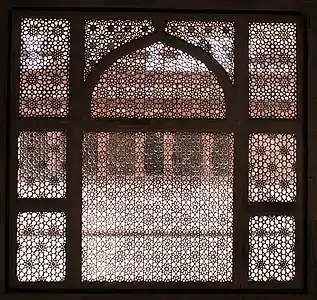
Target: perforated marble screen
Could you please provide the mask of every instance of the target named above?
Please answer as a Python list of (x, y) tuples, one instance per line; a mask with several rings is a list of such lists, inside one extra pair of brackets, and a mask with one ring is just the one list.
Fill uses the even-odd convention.
[(147, 133), (85, 133), (83, 145), (82, 246), (82, 281), (232, 281), (233, 237), (233, 134), (151, 132)]

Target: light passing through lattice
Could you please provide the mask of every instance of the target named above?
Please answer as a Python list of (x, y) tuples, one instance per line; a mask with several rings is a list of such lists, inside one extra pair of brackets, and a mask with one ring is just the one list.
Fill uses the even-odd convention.
[(102, 74), (93, 92), (91, 106), (91, 117), (101, 117), (116, 118), (120, 117), (133, 118), (225, 118), (226, 106), (224, 92), (216, 77), (202, 62), (180, 50), (170, 47), (158, 42), (119, 59)]
[(216, 59), (228, 74), (231, 80), (234, 81), (234, 37), (235, 33), (234, 22), (214, 21), (171, 21), (167, 23), (166, 32), (198, 47), (211, 54), (214, 59)]
[(253, 281), (289, 281), (293, 279), (295, 275), (295, 220), (293, 216), (278, 216), (271, 215), (267, 216), (255, 216), (250, 218), (249, 225), (249, 278)]
[(69, 87), (70, 40), (70, 22), (66, 19), (23, 18), (21, 21), (21, 37), (20, 60), (20, 75), (19, 98), (19, 115), (23, 117), (65, 117), (68, 113)]
[(22, 282), (36, 282), (40, 281), (55, 282), (65, 280), (66, 270), (66, 254), (65, 250), (66, 238), (66, 218), (64, 213), (58, 212), (20, 212), (17, 218), (17, 261), (16, 272), (18, 280)]
[(296, 34), (296, 23), (259, 23), (255, 22), (249, 24), (249, 113), (251, 118), (271, 118), (292, 119), (297, 116), (297, 89)]
[(84, 134), (83, 155), (82, 234), (82, 281), (232, 281), (233, 239), (232, 233), (233, 219), (233, 138), (232, 134), (150, 132), (146, 133), (131, 133), (88, 133)]
[(18, 184), (17, 189), (19, 198), (64, 198), (66, 194), (66, 136), (64, 132), (50, 131), (35, 131), (33, 132), (20, 132), (18, 139)]
[(95, 19), (93, 20), (86, 20), (85, 25), (85, 63), (84, 78), (86, 79), (89, 74), (96, 64), (101, 60), (103, 56), (117, 48), (136, 39), (140, 38), (154, 32), (155, 30), (150, 20), (99, 20)]
[(277, 134), (255, 133), (250, 135), (249, 142), (249, 200), (253, 202), (258, 201), (283, 202), (292, 202), (296, 200), (296, 139), (294, 134)]

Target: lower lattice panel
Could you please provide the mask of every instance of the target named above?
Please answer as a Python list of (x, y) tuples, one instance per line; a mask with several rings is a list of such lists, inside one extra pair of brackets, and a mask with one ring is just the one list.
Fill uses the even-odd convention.
[(93, 237), (89, 236), (83, 238), (83, 247), (84, 251), (82, 268), (83, 274), (82, 279), (85, 281), (154, 281), (158, 282), (179, 281), (232, 281), (232, 238), (228, 236), (200, 237), (171, 237), (167, 236), (161, 237), (148, 236), (144, 237), (131, 236), (119, 237)]
[(295, 220), (293, 216), (255, 216), (250, 218), (249, 225), (249, 278), (253, 281), (289, 281), (293, 279), (295, 275)]
[(39, 281), (56, 282), (65, 280), (66, 271), (66, 253), (65, 249), (66, 237), (66, 218), (64, 213), (54, 212), (24, 212), (18, 214), (17, 225), (17, 264), (16, 271), (18, 280), (22, 282), (35, 282)]

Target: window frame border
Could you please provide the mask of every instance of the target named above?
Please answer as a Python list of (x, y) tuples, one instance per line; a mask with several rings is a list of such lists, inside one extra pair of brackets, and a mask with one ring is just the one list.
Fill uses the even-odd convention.
[[(30, 122), (24, 122), (24, 120), (20, 120), (16, 123), (20, 123), (21, 124), (17, 125), (18, 127), (22, 126), (24, 129), (24, 125), (26, 125), (26, 127), (28, 127), (27, 124), (23, 124), (24, 123), (28, 123), (31, 125), (29, 126), (35, 128), (38, 130), (44, 129), (44, 130), (49, 128), (50, 130), (57, 129), (56, 127), (61, 128), (63, 128), (65, 124), (62, 123), (64, 122), (57, 122), (54, 124), (55, 122), (49, 122), (47, 123), (49, 124), (45, 125), (44, 119), (42, 124), (42, 122), (36, 122), (39, 120), (33, 120)], [(69, 108), (70, 112), (72, 108), (72, 105), (76, 107), (78, 107), (79, 106), (75, 104), (77, 103), (72, 103), (72, 101), (70, 101), (69, 104), (70, 110)], [(98, 122), (100, 123), (96, 126), (100, 128), (101, 128), (104, 126), (103, 122)], [(264, 130), (265, 132), (265, 124), (259, 124), (258, 126)], [(72, 127), (66, 130), (70, 133), (74, 131), (75, 129)], [(274, 123), (270, 126), (272, 126), (272, 130), (277, 127), (274, 127), (279, 124), (274, 124)], [(62, 204), (65, 205), (65, 209), (69, 209), (69, 205), (67, 204)], [(11, 138), (11, 145), (9, 146), (14, 146), (14, 144), (12, 141), (13, 139)], [(37, 127), (37, 123), (40, 123), (41, 128)], [(253, 287), (257, 290), (261, 287)], [(128, 127), (130, 126), (129, 124), (122, 127), (124, 127), (124, 129), (127, 125)], [(69, 114), (69, 118), (72, 118), (71, 115), (72, 114)], [(78, 117), (79, 116), (75, 117), (73, 116), (74, 119), (77, 119)], [(11, 85), (11, 90), (15, 90), (14, 89)], [(69, 173), (69, 168), (68, 171), (68, 177), (70, 176)], [(298, 78), (300, 78), (300, 75), (298, 73)], [(305, 78), (304, 74), (301, 78)], [(70, 142), (68, 139), (68, 144), (70, 144)], [(53, 206), (56, 204), (49, 204)], [(301, 84), (302, 87), (305, 84)], [(300, 101), (299, 103), (303, 102), (304, 101)], [(303, 132), (306, 129), (304, 128)], [(47, 202), (47, 199), (44, 201)], [(11, 129), (9, 128), (11, 131), (12, 129), (11, 127)], [(14, 82), (14, 80), (11, 81)], [(303, 93), (305, 92), (303, 91), (302, 91)], [(304, 148), (303, 151), (305, 151)], [(36, 207), (33, 208), (36, 209)], [(91, 284), (88, 285), (91, 286)], [(74, 94), (76, 93), (75, 91)], [(69, 137), (71, 136), (70, 134)], [(304, 169), (304, 164), (303, 167)], [(13, 65), (15, 65), (14, 63)], [(30, 119), (29, 117), (28, 119)], [(277, 123), (279, 123), (278, 121)], [(94, 125), (93, 127), (95, 127)], [(300, 133), (302, 133), (301, 131)], [(300, 148), (299, 146), (298, 148)], [(305, 202), (304, 200), (303, 202)], [(48, 203), (44, 203), (46, 204)], [(45, 206), (47, 205), (43, 205)], [(44, 207), (43, 209), (45, 209)], [(267, 291), (266, 289), (265, 291)], [(73, 38), (72, 39), (73, 41)], [(11, 111), (12, 113), (12, 110)], [(78, 135), (77, 136), (78, 138)], [(78, 155), (77, 156), (78, 158)], [(52, 208), (53, 210), (53, 207)], [(67, 287), (68, 289), (68, 286)]]

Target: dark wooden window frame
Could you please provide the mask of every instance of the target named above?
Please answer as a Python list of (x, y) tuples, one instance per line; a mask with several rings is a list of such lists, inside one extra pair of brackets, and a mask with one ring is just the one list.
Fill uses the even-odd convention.
[[(276, 292), (302, 292), (306, 284), (305, 268), (307, 250), (304, 246), (306, 205), (305, 197), (307, 193), (305, 189), (306, 175), (305, 156), (306, 150), (305, 129), (305, 86), (303, 82), (305, 75), (304, 57), (298, 56), (299, 98), (299, 117), (295, 120), (248, 120), (248, 82), (247, 29), (249, 20), (269, 21), (281, 21), (285, 19), (298, 22), (298, 32), (299, 52), (304, 53), (305, 24), (302, 16), (292, 15), (268, 15), (248, 14), (248, 21), (245, 14), (226, 15), (195, 14), (196, 19), (222, 19), (235, 20), (236, 24), (236, 64), (235, 68), (236, 80), (234, 90), (228, 86), (228, 81), (215, 64), (206, 54), (190, 45), (185, 46), (181, 40), (170, 41), (163, 31), (156, 31), (155, 37), (185, 51), (200, 59), (213, 69), (225, 87), (227, 103), (227, 120), (212, 121), (204, 120), (169, 121), (153, 120), (147, 121), (101, 120), (93, 120), (89, 118), (89, 100), (94, 82), (98, 79), (100, 72), (119, 57), (140, 47), (138, 41), (130, 43), (114, 51), (101, 61), (91, 75), (86, 85), (80, 87), (83, 64), (83, 18), (111, 18), (112, 13), (32, 12), (13, 13), (12, 32), (12, 68), (9, 125), (9, 170), (8, 203), (10, 216), (9, 225), (9, 259), (8, 286), (13, 289), (33, 291), (37, 289), (44, 291), (65, 291), (79, 288), (77, 292), (98, 291), (121, 289), (135, 291), (137, 287), (164, 290), (170, 289), (194, 291), (201, 289), (217, 292), (233, 292), (237, 290)], [(85, 284), (80, 283), (80, 266), (81, 240), (80, 236), (81, 202), (80, 178), (81, 168), (81, 131), (104, 131), (106, 127), (108, 131), (178, 130), (230, 132), (235, 132), (235, 173), (240, 175), (235, 177), (234, 210), (234, 238), (237, 245), (244, 244), (244, 247), (234, 247), (234, 254), (242, 258), (235, 263), (235, 283), (230, 285), (216, 283), (202, 284), (148, 284), (140, 286), (136, 284), (97, 284), (93, 283)], [(22, 15), (69, 17), (72, 23), (71, 52), (71, 93), (69, 105), (70, 111), (69, 117), (65, 119), (17, 118), (16, 113), (18, 96), (19, 44), (19, 22), (15, 22)], [(15, 259), (16, 212), (21, 211), (33, 211), (49, 210), (65, 211), (67, 215), (67, 234), (67, 262), (67, 280), (62, 283), (45, 283), (23, 284), (16, 281), (14, 269)], [(38, 201), (18, 200), (16, 193), (16, 149), (17, 133), (21, 130), (64, 130), (68, 136), (68, 145), (72, 150), (72, 155), (67, 156), (67, 197), (63, 200), (48, 200)], [(248, 135), (252, 132), (288, 132), (297, 134), (298, 150), (298, 201), (293, 204), (278, 203), (262, 204), (251, 204), (247, 202), (247, 192), (248, 176), (246, 167), (248, 163)], [(256, 283), (247, 281), (248, 256), (248, 216), (255, 214), (291, 213), (296, 216), (296, 272), (298, 277), (291, 283)], [(165, 19), (193, 19), (193, 14), (164, 14)], [(120, 12), (120, 18), (144, 18), (144, 14)], [(162, 13), (153, 13), (153, 19), (159, 23)], [(152, 18), (152, 14), (146, 13), (146, 18)], [(82, 31), (78, 30), (81, 25)]]

